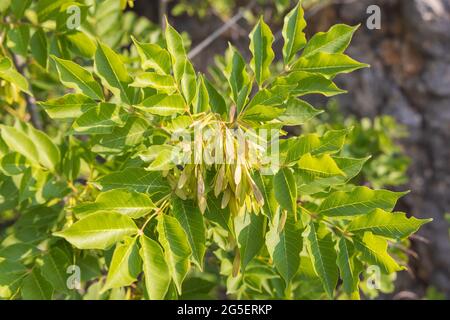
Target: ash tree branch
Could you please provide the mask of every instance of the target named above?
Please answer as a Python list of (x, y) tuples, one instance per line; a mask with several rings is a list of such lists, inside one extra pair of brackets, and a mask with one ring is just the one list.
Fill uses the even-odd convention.
[[(26, 103), (27, 107), (27, 110), (30, 116), (30, 121), (36, 129), (42, 130), (43, 128), (42, 120), (38, 111), (36, 101), (34, 97), (24, 93)], [(16, 54), (12, 54), (12, 60), (17, 70), (21, 75), (25, 77), (24, 67), (25, 67), (26, 62), (19, 64)]]

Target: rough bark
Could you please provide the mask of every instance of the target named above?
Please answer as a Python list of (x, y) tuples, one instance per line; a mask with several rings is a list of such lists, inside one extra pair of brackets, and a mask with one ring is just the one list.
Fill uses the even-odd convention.
[[(352, 113), (362, 116), (374, 116), (380, 114), (391, 114), (400, 122), (408, 127), (411, 136), (402, 143), (412, 162), (409, 175), (410, 181), (408, 187), (412, 192), (402, 201), (409, 212), (418, 217), (430, 217), (435, 220), (423, 228), (418, 235), (428, 240), (428, 243), (415, 240), (411, 245), (418, 254), (418, 259), (411, 258), (411, 272), (401, 274), (397, 282), (396, 291), (411, 290), (422, 296), (430, 284), (450, 297), (450, 255), (449, 226), (444, 217), (445, 213), (450, 212), (450, 33), (450, 0), (360, 0), (355, 3), (328, 8), (331, 12), (317, 15), (320, 25), (332, 24), (338, 21), (353, 24), (362, 23), (362, 27), (356, 36), (349, 51), (351, 55), (367, 63), (371, 64), (371, 68), (340, 78), (341, 86), (350, 92), (341, 98), (341, 105)], [(381, 7), (382, 19), (381, 30), (369, 30), (365, 27), (366, 11), (367, 7), (375, 3)], [(319, 18), (334, 16), (334, 19)]]

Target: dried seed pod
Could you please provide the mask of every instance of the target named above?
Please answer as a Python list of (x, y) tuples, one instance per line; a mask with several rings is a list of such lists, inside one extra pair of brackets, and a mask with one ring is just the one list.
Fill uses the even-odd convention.
[(229, 120), (230, 122), (234, 122), (235, 117), (237, 109), (235, 105), (233, 105), (230, 107), (229, 116)]
[(199, 199), (198, 204), (200, 210), (202, 214), (204, 214), (206, 210), (207, 206), (207, 201), (205, 197), (201, 197), (203, 198)]
[(223, 195), (221, 203), (221, 208), (224, 209), (228, 204), (230, 200), (231, 193), (229, 189), (227, 189), (223, 194)]
[(235, 159), (235, 149), (233, 136), (230, 130), (225, 130), (225, 159), (227, 164), (231, 164), (234, 163)]
[(242, 168), (240, 164), (238, 163), (236, 166), (234, 173), (234, 181), (237, 187), (240, 184), (242, 176)]
[(204, 198), (205, 194), (205, 186), (202, 173), (200, 172), (198, 172), (197, 177), (197, 194), (198, 200), (199, 202), (201, 198)]
[(182, 189), (183, 188), (185, 184), (188, 179), (188, 175), (185, 169), (181, 174), (178, 181), (177, 186), (178, 189)]
[(223, 189), (225, 172), (225, 167), (226, 166), (222, 165), (217, 174), (217, 176), (214, 188), (214, 193), (216, 197), (218, 196)]
[(187, 196), (183, 189), (176, 189), (175, 192), (176, 195), (183, 200), (187, 200), (188, 197)]

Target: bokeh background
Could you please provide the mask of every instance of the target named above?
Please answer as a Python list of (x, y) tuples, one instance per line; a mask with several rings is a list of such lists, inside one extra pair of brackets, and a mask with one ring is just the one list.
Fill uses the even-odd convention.
[[(367, 172), (370, 184), (400, 190), (408, 189), (412, 192), (402, 200), (398, 208), (420, 218), (433, 218), (434, 222), (426, 225), (411, 240), (410, 249), (404, 248), (409, 257), (409, 271), (399, 274), (395, 282), (395, 289), (387, 288), (381, 298), (391, 299), (450, 298), (450, 253), (449, 230), (450, 193), (450, 0), (304, 0), (308, 22), (307, 35), (325, 31), (335, 23), (362, 24), (349, 49), (350, 56), (369, 64), (371, 68), (337, 78), (339, 85), (350, 92), (331, 102), (316, 100), (315, 104), (329, 109), (329, 118), (323, 120), (337, 126), (356, 125), (357, 131), (353, 141), (359, 149), (352, 151), (358, 153), (373, 152), (375, 156)], [(164, 15), (168, 15), (170, 22), (179, 30), (188, 33), (191, 43), (191, 56), (197, 69), (213, 75), (218, 55), (222, 54), (230, 41), (248, 56), (248, 34), (255, 19), (262, 15), (273, 30), (281, 30), (283, 14), (293, 5), (295, 1), (281, 0), (241, 1), (237, 0), (136, 0), (133, 11), (152, 20), (156, 24), (164, 24)], [(380, 7), (381, 28), (373, 30), (367, 28), (366, 23), (371, 14), (366, 11), (371, 4)], [(275, 44), (276, 52), (280, 53), (282, 45), (281, 35), (278, 31)], [(338, 108), (346, 116), (339, 116)], [(393, 119), (384, 117), (389, 114)]]

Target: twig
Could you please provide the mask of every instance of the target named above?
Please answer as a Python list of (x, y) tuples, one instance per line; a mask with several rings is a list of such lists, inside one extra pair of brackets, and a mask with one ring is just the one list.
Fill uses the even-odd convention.
[(188, 58), (191, 59), (198, 55), (202, 51), (212, 43), (231, 27), (237, 23), (240, 19), (244, 17), (244, 13), (248, 10), (252, 8), (256, 1), (252, 1), (250, 4), (243, 8), (240, 8), (236, 14), (229, 20), (218, 29), (216, 30), (209, 36), (192, 49), (188, 54)]
[[(26, 94), (24, 94), (27, 107), (27, 110), (30, 115), (30, 120), (34, 127), (40, 130), (44, 129), (43, 128), (42, 122), (39, 114), (37, 110), (36, 101), (34, 97), (29, 95), (25, 93)], [(19, 63), (16, 55), (12, 53), (11, 58), (12, 56), (12, 61), (15, 67), (20, 74), (25, 77), (24, 69), (25, 65), (25, 63), (19, 65)], [(11, 22), (8, 17), (6, 17), (4, 22), (2, 20), (1, 23), (12, 23)]]
[(398, 293), (393, 297), (393, 300), (418, 300), (418, 297), (416, 293), (409, 291), (402, 291)]
[(167, 7), (168, 0), (159, 0), (159, 13), (160, 25), (162, 30), (165, 30), (166, 25), (166, 21), (165, 18), (167, 14)]
[[(30, 115), (30, 120), (34, 127), (40, 130), (44, 129), (43, 128), (42, 122), (41, 118), (37, 109), (36, 101), (34, 97), (25, 93), (26, 94), (24, 94), (27, 107), (27, 110)], [(20, 74), (25, 77), (24, 69), (25, 63), (21, 64), (18, 63), (17, 55), (13, 54), (12, 55), (12, 60), (15, 67)]]
[(412, 240), (416, 240), (422, 242), (426, 244), (430, 244), (430, 240), (424, 237), (420, 236), (416, 234), (414, 234), (410, 236), (411, 241)]

